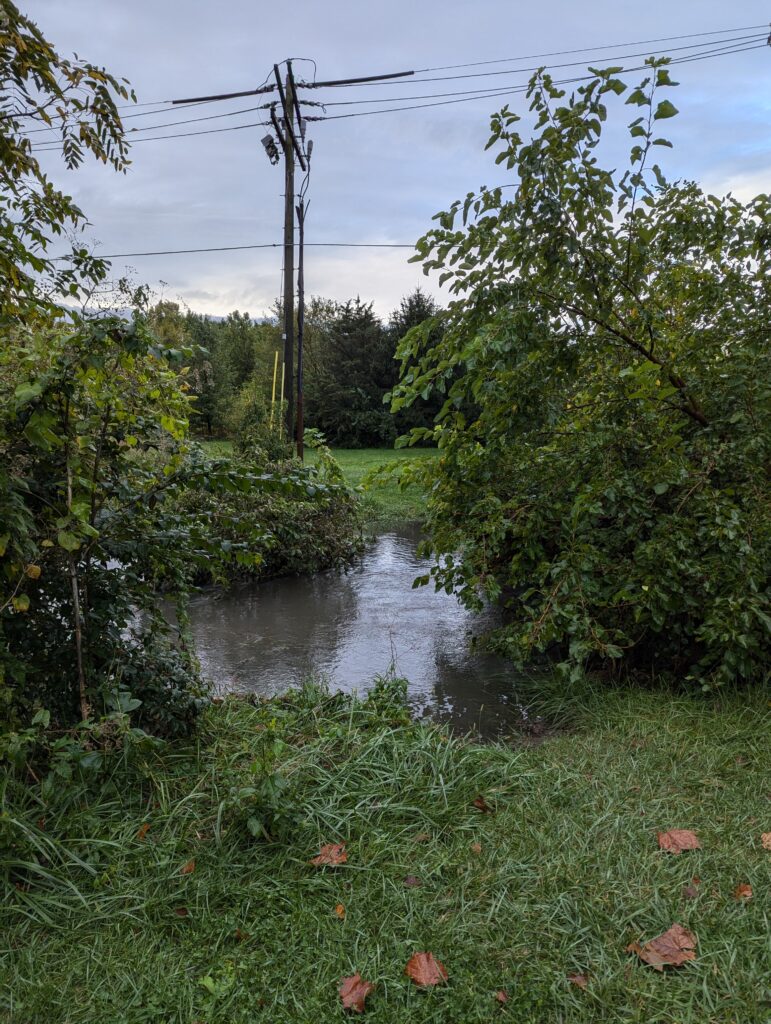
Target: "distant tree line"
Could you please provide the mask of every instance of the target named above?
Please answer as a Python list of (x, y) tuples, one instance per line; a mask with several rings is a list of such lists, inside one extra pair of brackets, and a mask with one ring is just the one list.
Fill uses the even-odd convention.
[[(373, 305), (356, 298), (342, 303), (314, 296), (306, 309), (304, 343), (304, 378), (305, 426), (319, 429), (331, 445), (341, 447), (368, 447), (391, 446), (397, 437), (415, 427), (431, 427), (442, 403), (435, 393), (394, 415), (384, 399), (399, 380), (399, 365), (395, 357), (396, 348), (410, 329), (433, 319), (440, 309), (420, 288), (404, 298), (385, 323), (374, 312)], [(246, 428), (270, 425), (275, 352), (279, 352), (278, 391), (281, 377), (281, 308), (277, 304), (270, 319), (260, 322), (236, 310), (220, 321), (191, 311), (183, 313), (177, 304), (163, 300), (150, 310), (148, 319), (155, 334), (168, 343), (192, 345), (195, 353), (187, 370), (187, 386), (195, 398), (191, 426), (200, 436), (237, 438)], [(281, 417), (273, 410), (273, 428), (278, 430)]]

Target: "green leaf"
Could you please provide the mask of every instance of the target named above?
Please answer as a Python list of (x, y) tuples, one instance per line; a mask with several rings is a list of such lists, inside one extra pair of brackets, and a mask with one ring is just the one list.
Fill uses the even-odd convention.
[(61, 530), (58, 534), (57, 539), (59, 546), (68, 551), (73, 552), (79, 548), (81, 544), (81, 540), (76, 536), (70, 532)]
[(654, 114), (654, 120), (658, 120), (670, 118), (678, 114), (678, 109), (668, 100), (663, 100), (658, 105)]

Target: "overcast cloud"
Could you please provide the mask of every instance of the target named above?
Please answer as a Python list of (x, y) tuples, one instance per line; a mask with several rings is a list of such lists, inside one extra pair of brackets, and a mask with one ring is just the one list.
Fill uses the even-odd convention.
[[(650, 0), (646, 5), (606, 0), (545, 0), (521, 5), (509, 0), (297, 1), (293, 4), (268, 4), (253, 0), (22, 0), (20, 5), (64, 55), (73, 52), (130, 80), (141, 102), (254, 88), (286, 57), (314, 58), (320, 79), (367, 75), (761, 24), (768, 19), (768, 3), (755, 0), (729, 5), (717, 0)], [(307, 241), (414, 242), (430, 225), (432, 215), (479, 185), (505, 184), (506, 176), (483, 149), (488, 136), (489, 114), (506, 100), (479, 99), (473, 102), (326, 122), (309, 126), (314, 145)], [(264, 129), (253, 129), (135, 144), (126, 177), (92, 164), (68, 174), (53, 153), (42, 157), (55, 182), (73, 194), (92, 222), (86, 236), (105, 254), (281, 241), (283, 171), (270, 165), (259, 142)], [(683, 64), (672, 76), (682, 84), (672, 97), (681, 114), (666, 125), (675, 145), (662, 162), (670, 176), (693, 178), (711, 191), (746, 196), (771, 189), (771, 48)], [(201, 312), (220, 315), (236, 308), (261, 316), (279, 292), (281, 253), (270, 250), (114, 260), (115, 276), (133, 266), (136, 278)], [(405, 249), (311, 249), (306, 254), (306, 291), (341, 300), (360, 294), (384, 316), (424, 278)], [(325, 98), (339, 100), (406, 96), (524, 82), (528, 74), (501, 77), (324, 91)], [(158, 124), (255, 105), (244, 99), (185, 112), (166, 110), (125, 124)], [(148, 133), (157, 135), (253, 121), (254, 114)], [(632, 47), (590, 56), (594, 63), (605, 63)], [(312, 78), (313, 65), (297, 61), (296, 77)], [(524, 115), (526, 99), (514, 94), (509, 106)], [(618, 117), (620, 127), (630, 120), (628, 107)], [(329, 106), (328, 114), (358, 109)], [(556, 63), (582, 57), (555, 57)]]

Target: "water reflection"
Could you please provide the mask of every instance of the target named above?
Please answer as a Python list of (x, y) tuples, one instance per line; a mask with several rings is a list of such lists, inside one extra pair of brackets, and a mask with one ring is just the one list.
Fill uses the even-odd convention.
[(426, 572), (426, 564), (417, 557), (418, 529), (407, 525), (378, 537), (355, 567), (343, 575), (331, 573), (307, 578), (287, 578), (256, 584), (239, 585), (226, 592), (210, 591), (197, 595), (190, 604), (191, 623), (202, 667), (220, 691), (237, 690), (272, 695), (300, 682), (311, 674), (326, 676), (334, 688), (362, 692), (370, 687), (375, 676), (393, 670), (410, 680), (410, 698), (416, 712), (453, 723), (462, 730), (475, 728), (485, 735), (495, 735), (517, 727), (522, 719), (516, 696), (516, 674), (508, 662), (471, 647), (472, 635), (481, 633), (491, 622), (464, 611), (455, 598), (426, 587), (411, 589), (414, 577)]

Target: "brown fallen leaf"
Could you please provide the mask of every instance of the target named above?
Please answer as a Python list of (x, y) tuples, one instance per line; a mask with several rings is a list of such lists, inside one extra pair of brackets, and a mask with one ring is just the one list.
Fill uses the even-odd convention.
[(663, 972), (664, 966), (680, 966), (686, 962), (695, 959), (696, 936), (675, 922), (668, 930), (661, 935), (651, 940), (642, 947), (636, 941), (627, 946), (627, 952), (634, 952), (644, 961), (659, 971)]
[(240, 942), (245, 941), (249, 939), (249, 934), (243, 931), (241, 928), (237, 927), (234, 932), (234, 938)]
[(335, 913), (340, 920), (344, 920), (346, 912), (343, 903), (338, 903), (335, 907)]
[(315, 866), (335, 866), (343, 864), (347, 862), (346, 843), (338, 844), (327, 844), (321, 847), (320, 854), (311, 859), (310, 863)]
[(418, 887), (423, 885), (422, 881), (419, 877), (412, 875), (407, 875), (403, 880), (403, 885), (408, 888), (413, 887)]
[(423, 832), (415, 835), (414, 840), (416, 842), (426, 842), (430, 841), (431, 837), (428, 833)]
[(146, 837), (150, 829), (150, 823), (144, 823), (139, 827), (136, 837), (138, 841), (143, 841)]
[(763, 849), (771, 851), (771, 832), (767, 833), (761, 833), (761, 842)]
[(493, 808), (488, 804), (483, 796), (479, 795), (473, 800), (472, 805), (483, 813), (494, 813)]
[(177, 917), (184, 918), (188, 916), (190, 911), (185, 907), (178, 907), (174, 909), (174, 913)]
[(679, 829), (675, 829), (658, 833), (658, 842), (661, 849), (679, 856), (682, 851), (687, 850), (700, 849), (700, 843), (695, 833), (689, 830)]
[(448, 974), (443, 964), (435, 958), (431, 952), (420, 952), (412, 955), (405, 968), (405, 972), (419, 987), (431, 987), (448, 980)]
[(470, 844), (470, 848), (473, 853), (479, 855), (482, 851), (482, 847), (479, 842), (475, 842)]
[(734, 898), (738, 900), (748, 900), (752, 899), (753, 895), (752, 887), (746, 883), (742, 883), (737, 885), (733, 892)]
[(195, 871), (196, 863), (194, 859), (191, 859), (183, 865), (180, 869), (180, 874), (185, 875), (191, 874)]
[(498, 990), (495, 994), (495, 999), (501, 1004), (507, 1003), (508, 999), (508, 993), (504, 990)]
[(567, 976), (570, 983), (583, 990), (586, 990), (588, 985), (588, 976), (582, 973), (572, 973)]
[(696, 899), (699, 894), (698, 887), (692, 884), (683, 887), (682, 893), (684, 899)]
[(375, 985), (362, 979), (360, 975), (357, 973), (352, 976), (343, 978), (338, 991), (344, 1008), (359, 1013), (364, 1011), (366, 998), (374, 991)]

